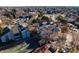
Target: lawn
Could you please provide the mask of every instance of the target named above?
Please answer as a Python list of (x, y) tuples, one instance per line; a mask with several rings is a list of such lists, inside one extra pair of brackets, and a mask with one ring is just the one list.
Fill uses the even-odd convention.
[(9, 48), (5, 50), (0, 51), (0, 53), (25, 53), (26, 52), (27, 53), (31, 51), (31, 49), (27, 49), (27, 46), (28, 48), (29, 44), (27, 44), (23, 42), (23, 43), (20, 44), (14, 47), (10, 48)]

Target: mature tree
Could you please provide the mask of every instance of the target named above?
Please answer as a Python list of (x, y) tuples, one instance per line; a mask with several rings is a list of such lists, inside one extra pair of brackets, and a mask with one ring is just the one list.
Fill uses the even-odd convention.
[(9, 18), (12, 19), (16, 17), (16, 11), (17, 10), (13, 9), (11, 11), (7, 11), (4, 13), (4, 17), (5, 16)]
[(33, 19), (32, 22), (33, 23), (38, 23), (38, 20), (37, 19)]
[(49, 17), (43, 16), (41, 20), (45, 21), (50, 22), (50, 19), (48, 18)]
[(66, 17), (58, 16), (57, 19), (59, 21), (63, 24), (67, 24), (67, 22)]
[(11, 10), (11, 14), (13, 17), (14, 19), (16, 16), (16, 11), (17, 10), (13, 9)]
[(37, 11), (39, 12), (38, 17), (42, 17), (44, 14), (42, 10), (40, 9)]

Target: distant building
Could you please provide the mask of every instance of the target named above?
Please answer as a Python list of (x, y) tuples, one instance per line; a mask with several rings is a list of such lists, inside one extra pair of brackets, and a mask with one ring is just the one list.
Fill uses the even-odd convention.
[(75, 19), (71, 18), (68, 18), (67, 22), (75, 22)]
[(19, 18), (21, 20), (27, 20), (31, 18), (31, 16), (20, 16), (16, 17)]

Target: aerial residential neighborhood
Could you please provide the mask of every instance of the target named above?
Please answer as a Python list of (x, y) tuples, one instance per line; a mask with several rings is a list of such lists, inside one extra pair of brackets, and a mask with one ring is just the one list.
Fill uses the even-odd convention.
[(54, 7), (54, 6), (49, 7), (43, 6), (42, 7), (38, 6), (31, 6), (33, 7), (29, 6), (30, 7), (26, 6), (28, 7), (0, 7), (0, 53), (78, 53), (79, 51), (79, 7), (75, 7), (71, 6), (68, 7), (64, 6), (66, 7), (62, 6), (64, 7), (59, 6)]

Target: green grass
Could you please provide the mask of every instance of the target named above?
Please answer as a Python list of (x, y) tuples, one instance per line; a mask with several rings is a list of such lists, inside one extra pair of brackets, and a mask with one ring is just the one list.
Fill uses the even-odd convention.
[(30, 46), (25, 43), (21, 43), (23, 44), (20, 44), (12, 48), (11, 48), (4, 50), (0, 51), (2, 53), (18, 53), (24, 51), (26, 51), (28, 46)]

